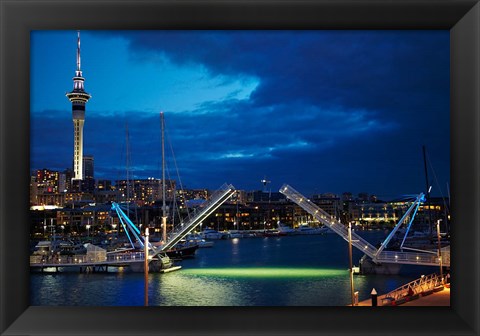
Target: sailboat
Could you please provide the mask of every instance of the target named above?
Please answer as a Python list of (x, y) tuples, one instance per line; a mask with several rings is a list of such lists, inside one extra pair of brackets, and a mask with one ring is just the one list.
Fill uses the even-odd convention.
[[(164, 139), (164, 122), (163, 111), (161, 114), (162, 140), (162, 197), (163, 201), (162, 206), (162, 234), (160, 239), (153, 237), (149, 240), (149, 244), (155, 249), (163, 246), (168, 241), (167, 232), (167, 217), (166, 195), (165, 162)], [(163, 252), (171, 259), (181, 259), (195, 256), (195, 251), (199, 248), (198, 244), (182, 240), (171, 248)], [(138, 240), (134, 242), (130, 241), (132, 248), (124, 248), (121, 250), (126, 251), (143, 250), (143, 242)], [(127, 181), (127, 200), (126, 209), (127, 213), (125, 215), (128, 219), (129, 213), (128, 199), (129, 195), (128, 188), (129, 184)], [(118, 252), (118, 249), (115, 249), (113, 252)], [(127, 142), (128, 140), (128, 132), (127, 134)], [(129, 243), (125, 242), (125, 246)], [(138, 226), (132, 223), (133, 226)], [(128, 158), (127, 160), (127, 167), (128, 165)], [(128, 172), (127, 174), (127, 180), (128, 178)], [(138, 228), (136, 228), (137, 232)]]
[[(167, 219), (166, 204), (165, 161), (165, 135), (164, 137), (165, 129), (164, 115), (162, 111), (160, 114), (161, 124), (162, 162), (162, 238), (160, 242), (154, 244), (154, 245), (161, 246), (167, 242)], [(196, 251), (199, 247), (198, 243), (192, 241), (182, 240), (177, 244), (169, 250), (165, 251), (168, 256), (173, 259), (181, 259), (194, 257)]]

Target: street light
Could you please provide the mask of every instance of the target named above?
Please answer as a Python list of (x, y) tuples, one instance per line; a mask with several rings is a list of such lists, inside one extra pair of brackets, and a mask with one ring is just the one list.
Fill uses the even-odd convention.
[(441, 251), (441, 247), (440, 228), (440, 223), (442, 220), (443, 219), (439, 219), (438, 221), (437, 219), (437, 233), (438, 249), (438, 253), (440, 269), (440, 276), (442, 284), (444, 284), (443, 273), (442, 256)]
[(350, 276), (351, 295), (352, 305), (353, 306), (355, 306), (355, 295), (354, 290), (353, 275), (352, 248), (352, 233), (351, 222), (349, 222), (348, 229), (349, 249), (349, 256)]
[(149, 258), (149, 246), (148, 248), (149, 242), (149, 229), (147, 226), (145, 229), (144, 251), (144, 306), (148, 306), (148, 278), (149, 268), (148, 264)]
[(56, 233), (55, 226), (53, 224), (54, 219), (52, 217), (51, 220), (51, 226), (53, 238), (53, 239), (55, 243), (56, 237)]
[(91, 224), (87, 224), (86, 226), (87, 232), (87, 237), (89, 237), (89, 230), (91, 226), (89, 225)]

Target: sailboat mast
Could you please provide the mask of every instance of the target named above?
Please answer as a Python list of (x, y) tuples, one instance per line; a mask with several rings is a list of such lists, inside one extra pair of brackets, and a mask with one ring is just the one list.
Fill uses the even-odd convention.
[(162, 240), (165, 244), (167, 239), (166, 228), (166, 219), (167, 221), (166, 212), (166, 198), (165, 165), (165, 157), (164, 134), (164, 116), (163, 112), (160, 113), (161, 123), (161, 131), (162, 153), (162, 201), (163, 199), (162, 208)]
[(426, 154), (426, 149), (424, 144), (422, 147), (423, 151), (424, 167), (426, 183), (426, 205), (428, 210), (429, 228), (429, 234), (432, 235), (432, 221), (430, 207), (430, 189), (428, 175), (427, 163)]
[(128, 218), (130, 214), (130, 208), (129, 204), (130, 200), (130, 179), (129, 175), (130, 165), (130, 157), (129, 138), (128, 123), (127, 121), (125, 125), (126, 133), (126, 198), (127, 214)]

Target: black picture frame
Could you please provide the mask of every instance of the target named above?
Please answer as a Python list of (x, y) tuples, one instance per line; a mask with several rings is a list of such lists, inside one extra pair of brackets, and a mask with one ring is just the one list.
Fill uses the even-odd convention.
[[(479, 335), (479, 240), (480, 88), (480, 5), (477, 0), (369, 1), (362, 0), (330, 1), (323, 0), (219, 1), (163, 1), (106, 0), (92, 1), (45, 1), (0, 0), (1, 44), (0, 185), (0, 332), (4, 335), (267, 335), (368, 334)], [(37, 29), (338, 29), (449, 29), (451, 38), (451, 194), (452, 226), (452, 288), (451, 307), (232, 307), (29, 307), (28, 227), (30, 138), (29, 125), (29, 68), (30, 64), (29, 43), (30, 31)]]

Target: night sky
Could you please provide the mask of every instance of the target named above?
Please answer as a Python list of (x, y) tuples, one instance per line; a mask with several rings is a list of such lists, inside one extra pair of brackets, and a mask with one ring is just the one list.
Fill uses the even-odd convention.
[[(184, 188), (216, 188), (227, 181), (238, 189), (263, 190), (261, 179), (272, 181), (267, 188), (276, 192), (284, 182), (289, 184), (304, 194), (320, 193), (367, 192), (388, 200), (406, 194), (418, 194), (426, 189), (422, 145), (426, 146), (432, 195), (447, 196), (450, 179), (449, 58), (449, 31), (435, 31), (81, 31), (82, 68), (86, 91), (93, 96), (87, 104), (84, 132), (84, 154), (95, 155), (95, 179), (126, 179), (126, 128), (128, 124), (130, 156), (130, 175), (138, 178), (161, 177), (160, 110), (166, 114), (168, 177), (177, 179), (171, 146)], [(72, 166), (73, 148), (73, 129), (71, 104), (64, 94), (72, 90), (76, 61), (77, 31), (33, 31), (31, 38), (31, 169), (47, 168), (62, 171)]]

